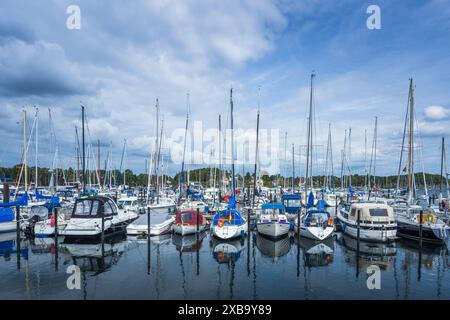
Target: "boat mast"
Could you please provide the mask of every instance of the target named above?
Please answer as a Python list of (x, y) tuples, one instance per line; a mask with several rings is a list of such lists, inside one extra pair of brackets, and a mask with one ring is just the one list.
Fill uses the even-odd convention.
[(231, 157), (232, 177), (232, 194), (234, 198), (234, 200), (236, 195), (235, 190), (236, 187), (235, 182), (235, 175), (234, 156), (234, 132), (233, 113), (233, 105), (232, 94), (233, 90), (231, 87), (230, 92), (230, 105), (231, 125)]
[(408, 183), (409, 197), (408, 199), (410, 203), (415, 197), (415, 193), (413, 183), (413, 142), (414, 119), (414, 108), (413, 85), (413, 80), (411, 77), (410, 82), (410, 86), (409, 90), (410, 94), (410, 107), (409, 114), (410, 112), (409, 124), (410, 128), (409, 133), (409, 145), (408, 168)]
[(221, 115), (219, 114), (218, 124), (219, 132), (219, 176), (219, 182), (218, 199), (219, 204), (221, 201), (221, 195), (223, 179), (222, 160), (222, 139), (221, 120)]
[(252, 208), (254, 208), (255, 203), (256, 189), (257, 171), (258, 157), (259, 137), (259, 132), (260, 112), (260, 88), (258, 88), (258, 105), (257, 116), (256, 137), (255, 160), (254, 166), (253, 181), (253, 187), (252, 204)]
[(28, 177), (27, 166), (27, 141), (26, 122), (26, 111), (24, 108), (23, 113), (23, 132), (24, 152), (24, 182), (25, 192), (29, 191), (28, 190), (28, 186), (27, 181)]
[[(189, 93), (187, 93), (186, 98), (187, 105), (186, 118), (185, 126), (184, 139), (182, 163), (181, 171), (179, 181), (179, 190), (178, 205), (180, 205), (182, 196), (184, 179), (185, 156), (187, 140), (187, 136), (189, 120), (190, 107), (189, 100)], [(220, 122), (220, 115), (219, 117), (219, 124)]]
[(310, 169), (310, 165), (311, 163), (311, 171), (312, 169), (312, 161), (310, 162), (310, 158), (312, 155), (312, 142), (312, 119), (313, 97), (313, 80), (315, 76), (314, 72), (311, 74), (310, 85), (310, 91), (309, 112), (308, 124), (307, 133), (307, 154), (306, 169), (305, 190), (305, 198), (309, 197), (308, 196), (309, 183)]
[(440, 182), (440, 186), (439, 191), (440, 189), (439, 198), (440, 204), (442, 201), (442, 190), (443, 174), (444, 156), (445, 146), (444, 148), (445, 142), (444, 137), (442, 137), (441, 152), (441, 164), (440, 173), (441, 177)]
[(83, 106), (81, 106), (82, 112), (82, 188), (84, 193), (85, 191), (85, 187), (86, 183), (85, 178), (85, 168), (86, 170), (85, 163), (85, 129), (84, 125), (85, 119), (85, 107)]
[(38, 186), (38, 181), (39, 177), (38, 172), (38, 113), (39, 109), (36, 107), (35, 106), (36, 111), (35, 118), (36, 127), (35, 144), (35, 193), (36, 193)]
[(294, 193), (295, 189), (294, 185), (295, 175), (295, 165), (294, 161), (295, 155), (294, 144), (292, 144), (292, 193)]

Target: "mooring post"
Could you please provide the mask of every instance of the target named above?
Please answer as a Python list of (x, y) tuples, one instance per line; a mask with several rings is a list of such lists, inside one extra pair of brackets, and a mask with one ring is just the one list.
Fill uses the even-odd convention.
[(248, 228), (248, 232), (249, 234), (251, 229), (250, 226), (250, 222), (251, 212), (251, 208), (248, 208), (247, 211), (247, 220)]
[(54, 207), (56, 208), (53, 208), (54, 212), (54, 235), (56, 239), (58, 236), (58, 208)]
[(21, 252), (20, 244), (21, 240), (20, 233), (20, 206), (16, 206), (16, 239), (17, 257), (17, 269), (20, 270), (20, 250)]
[(196, 232), (199, 233), (199, 226), (200, 212), (199, 208), (197, 208), (196, 217)]
[(150, 227), (151, 217), (150, 219), (151, 213), (151, 208), (149, 207), (147, 207), (147, 224), (148, 222), (147, 231), (147, 272), (149, 276), (151, 272), (151, 250), (150, 231)]
[(358, 208), (357, 215), (357, 251), (356, 262), (357, 266), (356, 271), (356, 277), (358, 277), (359, 273), (359, 261), (360, 243), (360, 211)]
[(419, 237), (420, 247), (422, 247), (422, 240), (423, 224), (423, 210), (420, 210), (419, 217), (420, 221), (419, 222)]

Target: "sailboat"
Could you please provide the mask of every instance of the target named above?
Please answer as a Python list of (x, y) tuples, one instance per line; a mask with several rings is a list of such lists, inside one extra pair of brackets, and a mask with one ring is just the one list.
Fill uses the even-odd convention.
[(309, 115), (307, 133), (307, 153), (306, 166), (305, 189), (305, 195), (310, 191), (306, 206), (306, 212), (299, 218), (295, 220), (294, 224), (295, 228), (295, 232), (299, 232), (301, 236), (315, 240), (321, 241), (326, 239), (331, 236), (334, 230), (334, 220), (325, 209), (325, 203), (321, 198), (318, 202), (318, 207), (314, 209), (314, 202), (315, 202), (312, 185), (311, 186), (311, 191), (308, 186), (312, 176), (312, 163), (313, 133), (312, 123), (313, 119), (313, 81), (316, 74), (311, 74), (310, 102), (309, 109)]
[(221, 239), (226, 240), (240, 237), (244, 237), (248, 230), (247, 221), (236, 208), (236, 183), (235, 178), (234, 155), (234, 150), (233, 111), (232, 88), (230, 91), (230, 102), (231, 124), (231, 145), (232, 189), (232, 194), (230, 198), (228, 208), (219, 212), (214, 216), (212, 229), (213, 235)]
[[(431, 211), (426, 213), (421, 206), (414, 205), (414, 201), (416, 197), (415, 183), (414, 178), (414, 155), (413, 151), (414, 145), (414, 96), (413, 79), (410, 80), (408, 103), (409, 111), (409, 133), (408, 156), (408, 198), (406, 207), (394, 206), (396, 213), (395, 217), (397, 224), (397, 235), (406, 238), (427, 242), (441, 243), (448, 240), (450, 235), (450, 228), (437, 216)], [(405, 129), (408, 115), (408, 108), (405, 123)]]

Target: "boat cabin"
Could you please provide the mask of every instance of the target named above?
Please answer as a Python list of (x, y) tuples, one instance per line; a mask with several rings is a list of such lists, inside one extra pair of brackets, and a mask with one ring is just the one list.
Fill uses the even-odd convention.
[(284, 194), (286, 195), (282, 195), (282, 204), (285, 208), (285, 212), (292, 214), (296, 214), (301, 207), (301, 198), (300, 194)]
[(349, 209), (348, 213), (348, 217), (344, 217), (350, 220), (357, 221), (359, 212), (360, 223), (389, 223), (395, 221), (394, 212), (393, 208), (389, 205), (378, 203), (352, 203)]
[[(189, 210), (187, 211), (183, 211), (176, 213), (175, 223), (178, 224), (196, 225), (197, 223), (197, 211), (195, 210)], [(200, 226), (201, 225), (205, 223), (206, 223), (206, 219), (205, 219), (200, 211), (199, 212), (199, 217), (198, 217)]]
[(112, 217), (118, 215), (118, 208), (114, 201), (108, 197), (99, 196), (95, 197), (82, 198), (77, 199), (74, 206), (72, 216), (74, 218), (87, 218), (91, 219), (93, 218)]

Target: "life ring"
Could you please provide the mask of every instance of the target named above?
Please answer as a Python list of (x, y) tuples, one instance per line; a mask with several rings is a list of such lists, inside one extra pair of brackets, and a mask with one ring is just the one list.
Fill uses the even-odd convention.
[(224, 221), (223, 217), (222, 219), (221, 217), (218, 221), (218, 227), (221, 227), (219, 228), (223, 227)]

